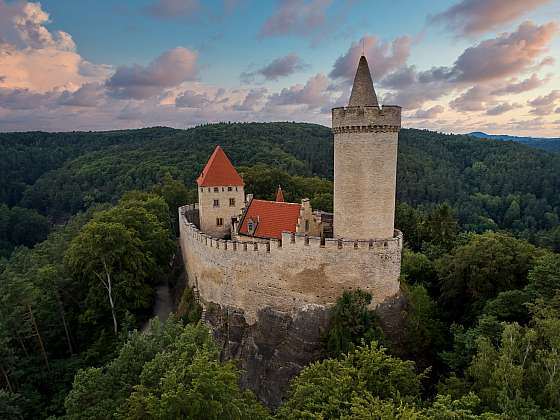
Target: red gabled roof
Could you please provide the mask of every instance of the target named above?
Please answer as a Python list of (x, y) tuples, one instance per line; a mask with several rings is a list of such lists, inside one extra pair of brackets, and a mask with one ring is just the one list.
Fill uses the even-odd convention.
[(248, 222), (251, 219), (257, 223), (256, 230), (252, 236), (260, 238), (274, 238), (281, 239), (281, 235), (283, 231), (295, 232), (298, 219), (300, 214), (301, 204), (269, 201), (253, 199), (245, 213), (238, 232), (243, 235), (249, 235), (248, 228)]
[(220, 146), (217, 146), (197, 180), (197, 184), (202, 187), (219, 186), (243, 186), (244, 184), (242, 179)]

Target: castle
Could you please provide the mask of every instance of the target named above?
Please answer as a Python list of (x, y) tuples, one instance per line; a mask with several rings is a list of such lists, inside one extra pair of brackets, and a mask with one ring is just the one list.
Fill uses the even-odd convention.
[(326, 308), (335, 303), (344, 290), (362, 289), (372, 294), (374, 307), (398, 295), (403, 236), (394, 226), (398, 132), (401, 124), (401, 108), (397, 106), (379, 106), (366, 57), (362, 56), (358, 65), (348, 106), (332, 109), (332, 127), (334, 135), (334, 214), (313, 211), (308, 199), (298, 203), (285, 203), (280, 187), (275, 201), (259, 200), (245, 194), (243, 181), (220, 146), (216, 148), (198, 179), (198, 203), (179, 208), (180, 228), (180, 244), (190, 286), (195, 288), (200, 301), (205, 308), (213, 305), (240, 313), (247, 325), (254, 325), (266, 308), (292, 316), (317, 308)]

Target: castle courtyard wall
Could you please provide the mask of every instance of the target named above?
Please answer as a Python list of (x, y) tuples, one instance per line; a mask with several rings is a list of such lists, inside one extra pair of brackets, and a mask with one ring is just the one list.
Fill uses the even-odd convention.
[(396, 230), (394, 237), (386, 240), (356, 241), (345, 241), (334, 239), (323, 240), (301, 234), (284, 233), (281, 241), (273, 240), (267, 243), (257, 243), (220, 240), (202, 233), (185, 215), (190, 206), (183, 206), (179, 211), (181, 248), (186, 267), (189, 285), (197, 288), (203, 303), (214, 303), (243, 310), (248, 324), (256, 322), (258, 311), (267, 307), (290, 313), (300, 310), (307, 305), (333, 305), (344, 290), (362, 289), (373, 294), (373, 307), (398, 294), (402, 243), (402, 234)]

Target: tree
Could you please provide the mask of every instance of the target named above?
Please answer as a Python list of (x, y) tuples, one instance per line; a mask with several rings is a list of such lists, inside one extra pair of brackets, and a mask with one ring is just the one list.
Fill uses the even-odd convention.
[(437, 263), (437, 268), (440, 285), (441, 295), (439, 301), (451, 320), (461, 322), (472, 323), (481, 312), (487, 300), (495, 297), (499, 292), (522, 288), (527, 284), (527, 275), (535, 260), (542, 252), (525, 241), (517, 239), (505, 234), (488, 232), (480, 235), (472, 235), (467, 243), (456, 248), (448, 255), (441, 258)]
[(328, 359), (310, 364), (292, 381), (289, 399), (279, 408), (278, 418), (340, 418), (351, 415), (354, 403), (359, 412), (363, 411), (365, 405), (373, 403), (376, 398), (385, 402), (410, 403), (419, 396), (421, 388), (420, 382), (423, 376), (415, 373), (414, 363), (410, 361), (403, 361), (386, 354), (385, 349), (373, 342), (369, 345), (359, 347), (338, 359)]
[(66, 418), (71, 419), (132, 419), (159, 418), (242, 419), (263, 419), (268, 417), (268, 413), (256, 400), (250, 392), (240, 390), (238, 385), (239, 373), (232, 362), (220, 364), (218, 350), (207, 328), (199, 324), (183, 326), (171, 317), (164, 324), (156, 320), (151, 321), (146, 332), (133, 332), (117, 356), (102, 369), (90, 368), (79, 372), (75, 379), (73, 387), (66, 400)]
[(332, 310), (329, 328), (324, 338), (324, 354), (328, 357), (335, 357), (353, 350), (358, 345), (363, 342), (368, 343), (375, 339), (381, 338), (383, 334), (377, 323), (377, 318), (374, 312), (368, 308), (372, 298), (370, 294), (361, 290), (344, 291), (343, 295), (338, 299), (336, 304)]
[(114, 333), (117, 334), (118, 330), (117, 312), (116, 305), (118, 299), (131, 295), (141, 299), (146, 295), (145, 287), (142, 283), (147, 273), (153, 271), (154, 260), (142, 252), (142, 242), (122, 224), (105, 222), (90, 221), (72, 242), (65, 256), (66, 263), (70, 270), (76, 278), (83, 278), (91, 285), (98, 285), (105, 289), (112, 316)]

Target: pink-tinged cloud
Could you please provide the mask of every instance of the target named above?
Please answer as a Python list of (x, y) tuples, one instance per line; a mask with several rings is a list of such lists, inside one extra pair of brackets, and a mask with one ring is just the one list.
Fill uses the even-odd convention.
[(414, 118), (431, 119), (435, 118), (440, 114), (444, 112), (444, 107), (441, 105), (436, 105), (427, 109), (420, 109), (416, 111), (413, 115)]
[(532, 100), (528, 101), (528, 103), (532, 108), (530, 112), (533, 114), (541, 116), (544, 115), (552, 114), (555, 110), (557, 103), (560, 98), (560, 90), (555, 90), (544, 96), (540, 96)]
[(326, 22), (326, 10), (332, 2), (332, 0), (279, 0), (277, 8), (274, 12), (264, 23), (259, 32), (259, 37), (268, 37), (289, 35), (310, 36), (316, 35), (324, 26)]
[(517, 74), (531, 67), (540, 56), (547, 51), (548, 45), (554, 36), (558, 33), (559, 27), (558, 23), (552, 22), (540, 26), (528, 21), (521, 24), (515, 32), (502, 34), (496, 38), (483, 41), (477, 45), (466, 49), (458, 58), (450, 72), (451, 77), (459, 81), (476, 82), (495, 79)]
[(56, 102), (60, 105), (78, 107), (92, 108), (100, 105), (104, 97), (104, 86), (100, 83), (85, 83), (77, 90), (72, 92), (66, 91), (62, 92)]
[(497, 95), (505, 95), (522, 93), (528, 91), (535, 89), (542, 86), (547, 83), (550, 79), (550, 77), (540, 78), (534, 73), (528, 78), (518, 82), (514, 80), (509, 82), (508, 84), (493, 91), (492, 94)]
[(154, 60), (147, 66), (135, 65), (118, 67), (114, 75), (107, 81), (106, 86), (109, 91), (111, 96), (121, 99), (136, 99), (138, 100), (150, 98), (161, 94), (166, 89), (177, 86), (183, 82), (195, 79), (198, 71), (196, 63), (197, 59), (197, 52), (181, 47), (177, 47), (162, 54)]
[(520, 17), (544, 4), (548, 3), (552, 0), (462, 0), (444, 11), (429, 18), (430, 23), (442, 23), (446, 25), (448, 29), (462, 35), (473, 35), (483, 33), (499, 27)]
[(512, 103), (504, 102), (506, 103), (501, 103), (488, 109), (487, 108), (486, 114), (492, 116), (502, 115), (503, 114), (510, 111), (521, 107), (521, 105), (520, 104)]
[[(420, 108), (427, 100), (436, 100), (457, 90), (471, 88), (450, 102), (452, 108), (461, 111), (484, 111), (487, 106), (494, 105), (495, 101), (492, 95), (505, 94), (506, 90), (527, 90), (547, 80), (534, 77), (508, 87), (497, 85), (490, 88), (490, 84), (496, 85), (506, 78), (515, 77), (533, 69), (540, 64), (542, 55), (547, 52), (548, 45), (558, 30), (558, 24), (550, 23), (538, 26), (530, 22), (524, 22), (514, 32), (501, 34), (495, 38), (485, 40), (465, 50), (458, 58), (453, 65), (448, 67), (442, 66), (423, 71), (417, 71), (414, 66), (403, 66), (389, 74), (379, 82), (381, 86), (391, 90), (384, 98), (385, 103), (395, 103), (407, 108)], [(504, 92), (494, 93), (497, 89)]]
[(353, 42), (347, 52), (336, 60), (329, 76), (335, 79), (342, 79), (348, 81), (352, 81), (354, 77), (358, 61), (363, 51), (368, 59), (373, 79), (377, 81), (391, 71), (405, 64), (410, 54), (411, 38), (407, 36), (398, 37), (389, 43), (381, 41), (375, 36), (368, 35), (361, 38), (359, 42)]
[(198, 93), (191, 90), (187, 90), (177, 97), (175, 101), (176, 106), (181, 108), (201, 108), (209, 103), (210, 101), (208, 97), (205, 93)]
[(268, 64), (257, 70), (252, 72), (245, 72), (241, 74), (241, 80), (246, 83), (252, 82), (256, 76), (260, 75), (266, 80), (278, 80), (279, 78), (288, 76), (304, 69), (308, 67), (298, 55), (294, 53), (291, 53), (285, 56), (277, 58)]
[(309, 79), (305, 85), (296, 85), (282, 89), (280, 93), (273, 94), (269, 96), (268, 105), (274, 106), (297, 105), (306, 105), (308, 109), (314, 109), (319, 108), (330, 102), (330, 97), (327, 91), (329, 84), (328, 78), (322, 74), (317, 74)]
[(163, 19), (173, 19), (190, 16), (199, 11), (201, 7), (199, 0), (157, 0), (145, 8), (146, 12), (155, 17)]
[(267, 90), (266, 88), (259, 88), (255, 89), (251, 89), (247, 94), (242, 102), (233, 106), (233, 109), (237, 111), (250, 112), (254, 112), (258, 110), (263, 100), (266, 96)]
[(49, 22), (49, 15), (41, 9), (40, 4), (23, 2), (8, 3), (0, 0), (0, 87), (4, 88), (34, 91), (44, 93), (54, 90), (75, 90), (84, 83), (99, 81), (107, 77), (111, 70), (109, 66), (95, 65), (84, 60), (75, 50), (75, 45), (70, 35), (66, 32), (58, 31), (51, 33), (44, 25)]
[(488, 89), (484, 86), (478, 85), (469, 89), (453, 100), (449, 103), (452, 108), (460, 112), (465, 112), (482, 111), (487, 109), (488, 102), (491, 98)]

